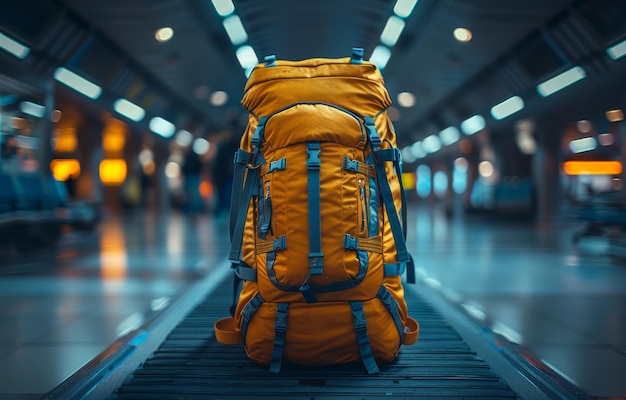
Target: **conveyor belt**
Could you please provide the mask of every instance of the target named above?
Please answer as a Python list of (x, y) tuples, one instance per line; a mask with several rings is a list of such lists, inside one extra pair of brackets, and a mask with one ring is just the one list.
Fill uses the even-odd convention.
[(508, 399), (519, 398), (500, 376), (464, 342), (458, 333), (438, 311), (409, 289), (406, 294), (411, 315), (420, 322), (420, 336), (417, 344), (403, 348), (396, 362), (382, 367), (378, 375), (370, 376), (366, 374), (361, 364), (327, 367), (304, 367), (286, 364), (280, 374), (270, 374), (267, 369), (248, 360), (242, 347), (222, 345), (216, 341), (213, 331), (213, 321), (224, 316), (230, 305), (231, 285), (221, 285), (194, 309), (169, 335), (153, 355), (144, 362), (112, 395), (112, 399), (266, 399), (286, 398), (321, 399), (338, 398), (379, 399), (392, 395), (394, 399), (417, 398), (423, 399), (436, 398)]

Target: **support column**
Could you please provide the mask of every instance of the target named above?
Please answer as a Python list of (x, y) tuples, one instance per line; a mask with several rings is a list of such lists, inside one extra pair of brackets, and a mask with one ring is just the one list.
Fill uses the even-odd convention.
[(539, 222), (549, 222), (561, 211), (562, 193), (559, 168), (560, 158), (560, 142), (562, 127), (558, 124), (547, 121), (537, 121), (536, 124), (535, 136), (537, 144), (536, 151), (532, 159), (532, 176), (535, 188), (536, 213), (536, 217)]

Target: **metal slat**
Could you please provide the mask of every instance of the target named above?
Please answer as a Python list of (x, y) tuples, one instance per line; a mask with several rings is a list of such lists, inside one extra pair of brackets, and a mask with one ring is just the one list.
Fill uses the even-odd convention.
[(259, 366), (247, 358), (242, 346), (228, 346), (217, 343), (213, 331), (213, 322), (227, 313), (231, 300), (230, 285), (221, 285), (191, 312), (170, 334), (157, 350), (112, 395), (111, 399), (209, 399), (213, 398), (246, 399), (306, 398), (315, 400), (337, 398), (379, 399), (384, 396), (391, 396), (395, 399), (409, 398), (432, 399), (454, 398), (497, 399), (517, 399), (517, 395), (461, 338), (459, 334), (448, 324), (441, 314), (412, 291), (405, 291), (411, 315), (420, 322), (420, 336), (417, 344), (403, 348), (396, 362), (380, 366), (380, 374), (372, 376), (367, 375), (361, 363), (322, 367), (309, 367), (285, 364), (279, 374), (270, 374), (267, 367)]

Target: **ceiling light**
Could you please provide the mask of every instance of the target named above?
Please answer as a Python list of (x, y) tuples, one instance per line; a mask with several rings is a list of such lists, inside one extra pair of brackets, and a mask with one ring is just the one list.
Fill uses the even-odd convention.
[(457, 170), (461, 172), (466, 172), (468, 169), (468, 162), (466, 158), (462, 157), (457, 157), (454, 162), (454, 166), (455, 170)]
[(176, 129), (174, 125), (170, 122), (160, 117), (153, 117), (149, 123), (149, 129), (153, 132), (163, 137), (167, 138), (171, 137), (174, 133)]
[(51, 121), (55, 123), (60, 121), (62, 117), (62, 111), (58, 109), (56, 109), (51, 112)]
[(421, 141), (417, 141), (419, 142), (415, 142), (410, 148), (410, 151), (412, 155), (415, 159), (420, 159), (426, 156), (427, 154), (423, 147), (423, 143)]
[(252, 68), (258, 64), (258, 58), (253, 48), (249, 45), (245, 45), (240, 47), (236, 51), (236, 55), (239, 62), (241, 66), (244, 70)]
[(216, 91), (211, 94), (210, 99), (211, 104), (215, 106), (220, 106), (224, 105), (227, 101), (228, 99), (228, 95), (226, 92), (222, 91)]
[(165, 42), (169, 40), (173, 37), (174, 33), (174, 30), (170, 27), (165, 27), (158, 29), (155, 33), (155, 37), (157, 41), (161, 42)]
[(592, 131), (593, 129), (593, 124), (588, 120), (578, 120), (576, 124), (577, 130), (582, 133), (588, 133)]
[(583, 138), (577, 139), (570, 141), (569, 146), (570, 150), (574, 153), (580, 153), (589, 151), (593, 150), (597, 148), (597, 140), (593, 137), (587, 137)]
[(232, 44), (236, 46), (242, 44), (248, 40), (248, 36), (239, 16), (235, 15), (231, 15), (224, 19), (222, 23), (230, 40)]
[(401, 18), (394, 16), (390, 16), (380, 36), (380, 41), (385, 45), (389, 47), (393, 47), (397, 42), (405, 26), (405, 21)]
[(614, 109), (606, 112), (605, 115), (606, 117), (609, 122), (619, 122), (624, 120), (624, 115), (622, 110), (620, 109)]
[(416, 159), (411, 152), (411, 148), (410, 147), (406, 147), (402, 149), (402, 162), (405, 163), (412, 163), (416, 161)]
[(227, 16), (234, 12), (235, 8), (233, 2), (230, 0), (212, 0), (213, 5), (219, 15), (223, 17)]
[(0, 48), (2, 48), (13, 55), (21, 59), (26, 58), (30, 52), (30, 49), (26, 46), (12, 39), (0, 32)]
[(203, 155), (207, 153), (209, 151), (210, 147), (210, 142), (204, 138), (198, 138), (194, 140), (192, 148), (193, 152), (198, 155)]
[(84, 95), (94, 100), (98, 98), (102, 91), (101, 87), (71, 71), (63, 67), (58, 67), (54, 73), (54, 79), (62, 83)]
[(484, 129), (485, 127), (485, 122), (484, 118), (480, 115), (475, 115), (463, 121), (460, 126), (462, 131), (467, 135), (472, 135)]
[(537, 85), (537, 91), (541, 96), (546, 97), (565, 88), (586, 77), (586, 73), (584, 69), (578, 66), (576, 66), (544, 82)]
[(391, 51), (387, 47), (382, 45), (378, 45), (374, 50), (371, 56), (369, 61), (376, 65), (379, 70), (384, 69), (389, 60), (391, 55)]
[(481, 177), (486, 178), (492, 177), (495, 171), (493, 164), (489, 161), (484, 160), (486, 161), (481, 161), (478, 166), (478, 170)]
[(603, 146), (609, 146), (613, 144), (614, 144), (614, 136), (610, 133), (603, 133), (598, 135), (598, 142)]
[(518, 96), (513, 96), (508, 99), (496, 105), (491, 108), (491, 114), (496, 120), (500, 120), (505, 118), (523, 109), (524, 107), (524, 102), (522, 98)]
[(114, 104), (114, 110), (120, 114), (136, 122), (140, 121), (144, 118), (145, 114), (145, 110), (139, 106), (123, 98), (117, 99)]
[(454, 143), (458, 141), (460, 137), (460, 133), (458, 129), (454, 126), (451, 126), (439, 132), (439, 136), (443, 145), (449, 145)]
[(408, 92), (402, 92), (398, 94), (397, 99), (399, 105), (406, 108), (412, 107), (415, 105), (416, 99), (414, 95), (412, 93)]
[(46, 109), (44, 106), (28, 101), (22, 101), (19, 106), (21, 111), (24, 113), (38, 118), (42, 118), (45, 114)]
[(186, 130), (179, 130), (176, 135), (175, 140), (175, 141), (178, 145), (182, 147), (186, 147), (190, 145), (192, 143), (193, 139), (193, 134)]
[(461, 42), (468, 42), (472, 39), (472, 35), (471, 31), (465, 28), (463, 28), (459, 27), (459, 28), (454, 29), (453, 34), (456, 40), (460, 41)]
[(395, 14), (399, 17), (404, 18), (408, 18), (412, 12), (418, 0), (398, 0), (395, 5), (393, 10)]
[(626, 55), (626, 40), (623, 41), (613, 46), (606, 49), (607, 54), (614, 60), (616, 60)]
[(437, 135), (431, 135), (427, 137), (422, 141), (422, 146), (425, 152), (430, 153), (434, 153), (440, 150), (442, 146), (442, 145), (441, 141)]

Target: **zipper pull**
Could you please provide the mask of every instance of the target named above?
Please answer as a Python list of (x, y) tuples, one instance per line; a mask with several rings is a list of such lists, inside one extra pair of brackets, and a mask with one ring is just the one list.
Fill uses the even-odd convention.
[(365, 225), (365, 188), (363, 184), (363, 179), (359, 179), (359, 187), (361, 206), (361, 222), (360, 231), (364, 233)]

